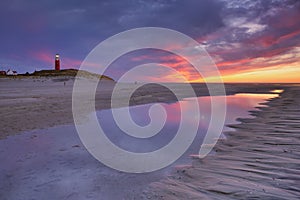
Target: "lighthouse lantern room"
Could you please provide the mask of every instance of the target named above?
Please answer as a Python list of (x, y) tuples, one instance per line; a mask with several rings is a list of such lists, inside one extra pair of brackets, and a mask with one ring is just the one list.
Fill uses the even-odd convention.
[(55, 57), (55, 70), (60, 70), (60, 59), (59, 54), (56, 54)]

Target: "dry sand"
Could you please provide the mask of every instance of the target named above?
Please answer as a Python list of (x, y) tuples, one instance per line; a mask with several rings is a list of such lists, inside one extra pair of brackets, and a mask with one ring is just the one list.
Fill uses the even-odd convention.
[[(72, 92), (74, 79), (69, 77), (49, 78), (42, 78), (35, 77), (22, 79), (14, 78), (0, 78), (0, 111), (1, 115), (0, 126), (0, 139), (10, 135), (18, 134), (25, 131), (44, 128), (73, 123), (72, 108)], [(153, 102), (168, 102), (177, 100), (171, 92), (165, 88), (154, 84), (140, 87), (133, 95), (130, 101), (131, 105), (143, 104)], [(266, 93), (273, 89), (284, 88), (284, 86), (273, 84), (231, 84), (226, 85), (226, 94), (233, 94), (243, 92), (262, 93)], [(110, 104), (111, 93), (115, 83), (110, 81), (104, 81), (98, 89), (96, 95), (96, 109), (106, 109), (111, 107)], [(198, 96), (207, 96), (208, 92), (205, 84), (192, 84)], [(120, 99), (132, 88), (133, 84), (124, 84), (123, 88), (118, 93)], [(183, 84), (171, 84), (176, 86), (176, 92), (181, 94), (182, 98), (189, 96), (183, 88)], [(125, 106), (121, 104), (118, 106)]]
[(273, 99), (266, 103), (267, 107), (261, 107), (259, 111), (250, 112), (257, 117), (250, 119), (239, 119), (240, 124), (229, 126), (237, 130), (226, 133), (227, 139), (219, 141), (214, 149), (216, 153), (208, 156), (200, 160), (198, 159), (194, 160), (191, 166), (176, 169), (167, 179), (151, 184), (151, 187), (143, 193), (145, 199), (300, 199), (300, 108), (299, 104), (300, 94), (300, 86), (286, 88), (279, 98)]

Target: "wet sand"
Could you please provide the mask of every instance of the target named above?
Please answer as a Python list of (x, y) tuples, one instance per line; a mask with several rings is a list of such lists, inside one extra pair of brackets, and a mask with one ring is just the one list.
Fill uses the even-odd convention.
[(187, 166), (175, 169), (173, 173), (163, 180), (152, 184), (144, 193), (144, 199), (300, 199), (300, 108), (299, 104), (300, 94), (300, 87), (290, 86), (281, 94), (279, 98), (275, 98), (266, 103), (267, 107), (259, 107), (260, 110), (250, 112), (256, 117), (249, 119), (239, 119), (240, 124), (228, 125), (236, 130), (224, 133), (228, 139), (220, 140), (214, 148), (215, 153), (202, 159), (195, 159), (191, 166)]
[[(69, 77), (62, 77), (58, 78), (30, 78), (16, 79), (0, 78), (0, 111), (1, 115), (0, 126), (0, 139), (4, 138), (9, 135), (14, 135), (26, 131), (51, 127), (73, 123), (72, 108), (72, 92), (74, 79)], [(158, 85), (150, 84), (140, 88), (131, 96), (130, 105), (136, 105), (154, 102), (164, 102), (177, 101), (176, 97), (167, 89)], [(244, 92), (251, 93), (267, 93), (273, 89), (278, 89), (286, 87), (278, 84), (226, 84), (226, 91), (228, 95)], [(96, 109), (106, 109), (111, 107), (110, 103), (111, 93), (116, 83), (109, 81), (101, 82), (101, 86), (97, 88), (96, 97)], [(197, 96), (205, 96), (209, 95), (208, 91), (205, 84), (192, 84)], [(124, 87), (118, 92), (120, 100), (132, 88), (133, 84), (124, 84)], [(190, 97), (183, 88), (183, 84), (171, 84), (176, 86), (176, 92), (181, 94), (181, 98)], [(120, 104), (120, 107), (126, 105)]]

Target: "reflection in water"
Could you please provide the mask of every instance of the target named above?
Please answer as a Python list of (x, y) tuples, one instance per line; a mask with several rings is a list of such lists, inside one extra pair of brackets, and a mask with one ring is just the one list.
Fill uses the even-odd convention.
[(283, 92), (285, 90), (281, 89), (274, 89), (276, 90), (271, 90), (270, 92), (279, 94)]
[[(32, 131), (19, 135), (10, 137), (4, 140), (0, 140), (0, 160), (2, 161), (0, 167), (0, 193), (3, 199), (24, 199), (24, 197), (33, 197), (37, 199), (61, 199), (67, 198), (74, 199), (122, 199), (126, 195), (131, 196), (138, 193), (150, 183), (158, 180), (171, 170), (171, 166), (162, 170), (146, 174), (132, 174), (120, 173), (109, 168), (103, 165), (93, 158), (86, 150), (77, 136), (74, 126), (69, 125), (41, 130)], [(165, 107), (167, 114), (167, 120), (165, 125), (161, 131), (156, 135), (147, 139), (138, 139), (122, 133), (113, 120), (111, 110), (103, 110), (98, 112), (99, 120), (108, 137), (116, 144), (127, 150), (138, 152), (142, 152), (153, 151), (160, 148), (168, 143), (175, 136), (180, 120), (180, 110), (179, 103), (174, 103), (170, 104), (161, 104)], [(278, 96), (277, 94), (237, 94), (232, 96), (227, 96), (227, 112), (225, 124), (235, 123), (236, 117), (249, 117), (247, 111), (251, 110), (265, 100), (271, 98)], [(194, 116), (189, 116), (188, 123), (199, 123), (199, 131), (192, 145), (187, 151), (173, 166), (191, 163), (189, 155), (198, 153), (202, 140), (205, 135), (210, 118), (210, 102), (211, 98), (217, 99), (221, 97), (201, 97), (196, 99), (199, 101), (201, 118), (200, 122), (195, 121)], [(132, 119), (141, 126), (147, 125), (150, 121), (148, 114), (148, 110), (152, 104), (136, 106), (130, 108)], [(185, 112), (189, 112), (191, 108), (189, 103), (190, 99), (185, 99), (182, 105)], [(229, 130), (225, 126), (223, 130)]]
[[(246, 93), (239, 93), (232, 96), (237, 97), (251, 97), (251, 99), (267, 99), (271, 98), (278, 97), (278, 94), (262, 94)], [(276, 91), (278, 90), (274, 90), (272, 91)], [(276, 93), (278, 92), (273, 92)]]
[[(126, 134), (117, 126), (113, 118), (111, 110), (102, 110), (98, 112), (98, 115), (101, 126), (109, 139), (118, 146), (128, 151), (137, 152), (147, 152), (154, 151), (161, 148), (170, 142), (176, 134), (180, 123), (180, 105), (177, 101), (176, 103), (166, 104), (161, 104), (167, 112), (167, 120), (162, 130), (152, 137), (148, 138), (136, 138)], [(230, 124), (235, 123), (235, 119), (239, 117), (245, 117), (248, 115), (248, 111), (259, 105), (259, 103), (267, 99), (277, 97), (279, 94), (250, 94), (242, 93), (227, 97), (227, 112), (225, 124)], [(199, 123), (199, 128), (197, 137), (194, 145), (189, 150), (190, 155), (198, 152), (197, 148), (199, 148), (206, 133), (211, 117), (211, 98), (213, 98), (217, 101), (222, 100), (221, 97), (215, 96), (213, 97), (197, 97), (200, 108), (200, 122), (196, 121), (194, 116), (188, 116), (185, 120), (190, 124)], [(143, 105), (131, 107), (130, 111), (133, 121), (140, 126), (147, 126), (150, 122), (150, 118), (148, 112), (150, 108), (153, 104), (146, 104), (148, 105)], [(186, 98), (181, 104), (183, 112), (190, 113), (195, 108), (190, 105), (191, 98)], [(115, 108), (121, 110), (125, 110), (125, 108)], [(224, 126), (224, 130), (228, 130), (230, 129)]]

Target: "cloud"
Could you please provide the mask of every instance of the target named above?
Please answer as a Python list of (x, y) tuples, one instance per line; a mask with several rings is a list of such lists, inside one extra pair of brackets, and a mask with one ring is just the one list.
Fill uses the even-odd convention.
[[(212, 56), (216, 58), (217, 64), (221, 70), (235, 71), (254, 70), (260, 67), (270, 66), (272, 62), (265, 63), (263, 58), (267, 57), (270, 59), (276, 59), (280, 56), (286, 54), (294, 54), (299, 60), (299, 54), (295, 53), (294, 49), (300, 45), (300, 21), (296, 19), (300, 18), (299, 8), (300, 10), (300, 2), (294, 1), (246, 1), (239, 3), (236, 1), (226, 1), (227, 8), (223, 10), (223, 16), (226, 26), (212, 34), (218, 37), (212, 37), (207, 40), (205, 46)], [(251, 60), (261, 61), (260, 65), (252, 65)], [(282, 60), (282, 63), (288, 64), (287, 60)]]
[[(85, 1), (75, 0), (71, 3), (67, 1), (49, 0), (29, 1), (17, 0), (12, 1), (4, 0), (0, 2), (0, 24), (2, 28), (0, 35), (0, 67), (15, 65), (18, 71), (27, 71), (39, 67), (52, 67), (54, 54), (60, 53), (66, 67), (78, 67), (87, 54), (100, 42), (109, 37), (120, 32), (133, 28), (148, 26), (153, 26), (169, 28), (182, 32), (196, 39), (211, 55), (222, 72), (226, 74), (235, 73), (286, 64), (300, 58), (298, 50), (294, 50), (300, 45), (300, 2), (296, 0), (204, 0), (200, 1), (196, 0), (156, 0), (152, 1), (144, 0), (135, 1), (131, 0), (117, 1), (118, 0), (102, 1), (95, 0)], [(147, 61), (156, 60), (169, 65), (182, 73), (191, 80), (197, 78), (198, 74), (190, 68), (188, 63), (171, 55), (161, 54), (149, 51), (147, 55), (142, 53), (126, 57), (112, 65), (112, 69), (107, 71), (108, 75), (115, 78), (120, 76), (135, 65)], [(90, 63), (91, 66), (96, 67), (96, 63)]]

